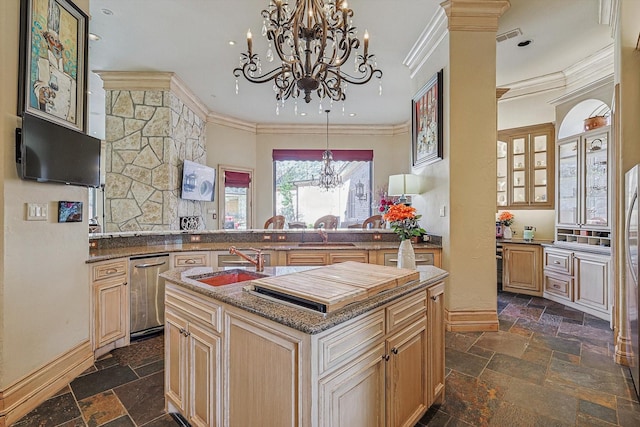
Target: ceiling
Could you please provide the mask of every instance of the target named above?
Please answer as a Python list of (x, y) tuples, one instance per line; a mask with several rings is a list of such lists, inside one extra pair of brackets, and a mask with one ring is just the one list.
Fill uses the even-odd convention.
[[(240, 52), (246, 51), (246, 31), (250, 28), (254, 35), (254, 50), (264, 58), (267, 43), (260, 34), (262, 23), (260, 12), (268, 4), (268, 0), (91, 0), (89, 31), (101, 37), (89, 45), (90, 134), (104, 138), (104, 93), (101, 80), (92, 70), (129, 71), (174, 71), (191, 91), (213, 112), (255, 123), (298, 124), (324, 123), (326, 119), (319, 111), (318, 98), (313, 98), (310, 104), (298, 103), (298, 111), (308, 115), (294, 115), (293, 101), (289, 100), (277, 116), (275, 97), (271, 84), (254, 84), (239, 78), (239, 94), (235, 95), (235, 78), (232, 71), (238, 64)], [(497, 86), (506, 87), (513, 83), (561, 71), (612, 43), (611, 28), (598, 22), (601, 3), (609, 0), (511, 0), (511, 7), (500, 19), (498, 34), (519, 28), (523, 34), (497, 44)], [(378, 66), (383, 70), (383, 95), (379, 96), (377, 78), (362, 86), (349, 85), (342, 115), (342, 103), (332, 106), (331, 122), (343, 124), (399, 124), (409, 120), (409, 102), (418, 84), (411, 81), (409, 69), (402, 62), (439, 8), (440, 0), (349, 0), (349, 7), (355, 11), (353, 21), (361, 36), (366, 28), (370, 34), (370, 53), (376, 54)], [(517, 43), (529, 39), (533, 42), (525, 47), (518, 47)]]

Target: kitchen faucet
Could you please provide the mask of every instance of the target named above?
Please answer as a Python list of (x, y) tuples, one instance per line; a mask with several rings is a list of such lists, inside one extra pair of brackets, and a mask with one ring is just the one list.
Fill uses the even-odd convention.
[(250, 248), (249, 249), (256, 252), (255, 259), (237, 250), (235, 246), (231, 246), (228, 253), (237, 255), (255, 265), (258, 272), (264, 271), (264, 255), (260, 249)]
[(328, 243), (328, 234), (326, 230), (322, 227), (321, 227), (317, 229), (317, 231), (320, 235), (324, 244)]

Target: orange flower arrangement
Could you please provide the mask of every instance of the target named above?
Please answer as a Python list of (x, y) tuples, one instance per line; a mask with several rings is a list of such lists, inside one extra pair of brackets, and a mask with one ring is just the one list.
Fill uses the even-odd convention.
[(510, 226), (513, 222), (514, 220), (514, 216), (511, 212), (507, 211), (502, 211), (498, 218), (500, 222), (500, 223), (506, 226)]
[(418, 221), (421, 217), (421, 215), (416, 215), (416, 208), (402, 204), (396, 204), (389, 207), (387, 211), (383, 216), (384, 220), (388, 221), (393, 229), (400, 238), (400, 240), (408, 239), (414, 236), (421, 236), (427, 232), (419, 226)]

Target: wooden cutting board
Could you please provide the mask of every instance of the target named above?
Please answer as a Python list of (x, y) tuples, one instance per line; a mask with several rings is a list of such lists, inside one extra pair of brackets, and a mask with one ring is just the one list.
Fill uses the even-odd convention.
[(310, 270), (273, 277), (256, 279), (251, 282), (253, 289), (260, 288), (269, 290), (319, 304), (325, 307), (326, 312), (333, 311), (348, 304), (366, 299), (382, 291), (404, 285), (410, 281), (419, 279), (418, 271), (354, 262), (350, 261)]

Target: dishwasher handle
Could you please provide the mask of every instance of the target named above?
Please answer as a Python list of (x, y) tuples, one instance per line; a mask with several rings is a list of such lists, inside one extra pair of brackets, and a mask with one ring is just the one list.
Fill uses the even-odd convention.
[(166, 261), (160, 261), (162, 262), (153, 263), (137, 264), (133, 266), (136, 268), (149, 268), (164, 265), (166, 264)]

